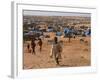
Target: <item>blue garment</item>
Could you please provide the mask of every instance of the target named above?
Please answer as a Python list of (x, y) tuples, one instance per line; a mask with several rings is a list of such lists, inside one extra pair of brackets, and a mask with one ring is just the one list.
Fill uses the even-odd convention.
[(65, 34), (68, 34), (69, 33), (69, 29), (67, 28), (65, 28), (64, 31)]

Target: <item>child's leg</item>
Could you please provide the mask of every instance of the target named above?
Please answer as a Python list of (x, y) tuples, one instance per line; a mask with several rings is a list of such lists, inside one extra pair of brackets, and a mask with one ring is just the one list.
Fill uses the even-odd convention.
[(56, 64), (59, 65), (59, 61), (57, 57), (56, 60)]
[(33, 48), (33, 52), (35, 55), (35, 48)]
[(40, 46), (40, 53), (42, 49), (42, 46)]

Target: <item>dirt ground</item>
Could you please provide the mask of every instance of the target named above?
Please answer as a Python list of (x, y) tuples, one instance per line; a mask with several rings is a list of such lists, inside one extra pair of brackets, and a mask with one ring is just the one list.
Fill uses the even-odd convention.
[(23, 52), (24, 50), (23, 57), (23, 69), (33, 69), (48, 68), (63, 67), (70, 67), (89, 66), (91, 65), (91, 50), (90, 37), (84, 37), (84, 41), (82, 42), (80, 42), (81, 37), (76, 37), (78, 38), (73, 39), (75, 38), (71, 38), (71, 42), (69, 44), (68, 39), (69, 38), (64, 39), (66, 38), (63, 38), (63, 42), (62, 47), (63, 45), (63, 51), (61, 55), (62, 55), (62, 59), (60, 59), (60, 63), (59, 67), (58, 64), (57, 66), (53, 58), (50, 57), (50, 54), (51, 46), (48, 42), (47, 44), (47, 40), (43, 40), (43, 47), (41, 52), (40, 52), (38, 44), (36, 47), (36, 55), (29, 53), (26, 46), (28, 42), (29, 43), (31, 42), (29, 41), (28, 41), (23, 44), (24, 45)]

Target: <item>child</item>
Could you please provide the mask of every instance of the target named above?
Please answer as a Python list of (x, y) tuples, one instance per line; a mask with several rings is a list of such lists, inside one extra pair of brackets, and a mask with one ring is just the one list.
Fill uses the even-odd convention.
[(36, 44), (34, 39), (33, 38), (31, 42), (32, 54), (34, 54), (32, 53), (36, 54), (35, 51)]
[(30, 46), (28, 42), (27, 47), (28, 52), (30, 52)]
[(51, 49), (50, 57), (53, 57), (57, 65), (59, 65), (59, 59), (61, 59), (62, 46), (61, 45), (58, 41), (57, 37), (54, 37), (54, 42), (52, 46), (52, 51)]
[(40, 47), (40, 53), (42, 49), (42, 45), (43, 43), (41, 39), (41, 38), (39, 38), (39, 42), (38, 43)]

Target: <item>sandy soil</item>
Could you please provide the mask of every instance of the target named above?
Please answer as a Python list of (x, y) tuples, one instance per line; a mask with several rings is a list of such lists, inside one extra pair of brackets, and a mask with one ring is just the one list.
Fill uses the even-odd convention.
[(70, 43), (69, 43), (67, 38), (65, 39), (66, 38), (61, 39), (63, 40), (63, 46), (62, 59), (60, 59), (60, 64), (59, 66), (55, 64), (55, 62), (53, 58), (50, 58), (50, 54), (51, 46), (46, 40), (43, 40), (43, 47), (41, 52), (39, 51), (39, 47), (37, 44), (36, 49), (36, 55), (29, 53), (26, 46), (28, 42), (29, 43), (31, 42), (29, 41), (28, 41), (24, 43), (24, 47), (23, 52), (24, 50), (23, 57), (23, 69), (31, 69), (42, 68), (46, 68), (61, 67), (72, 67), (83, 66), (87, 66), (91, 65), (91, 49), (90, 44), (91, 40), (90, 42), (90, 37), (86, 37), (84, 38), (84, 42), (80, 43), (80, 38), (82, 37), (78, 37), (74, 39), (72, 38)]

